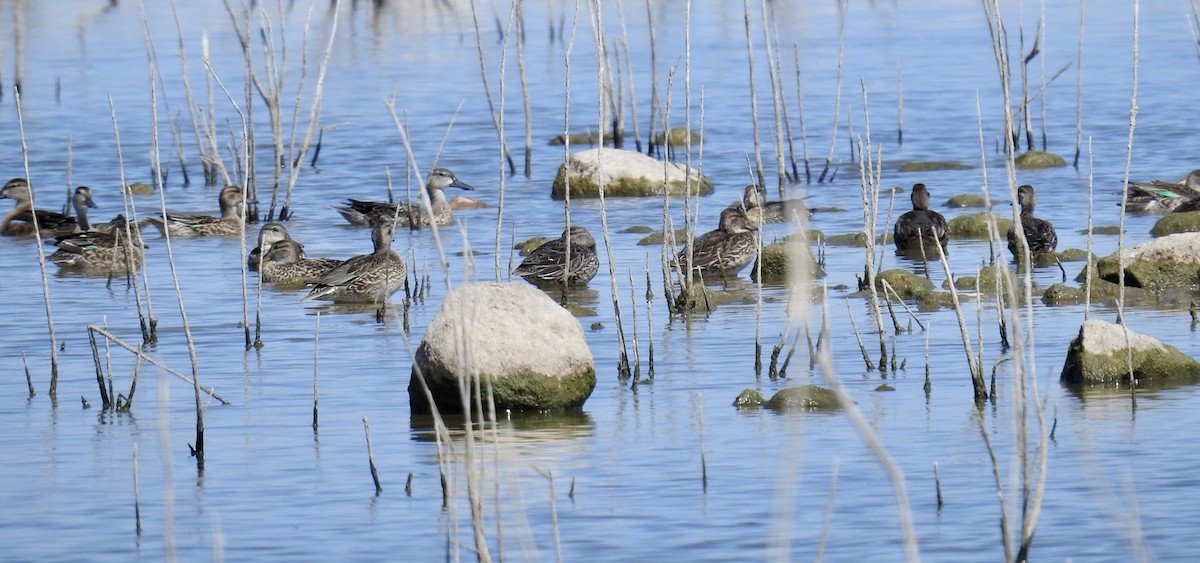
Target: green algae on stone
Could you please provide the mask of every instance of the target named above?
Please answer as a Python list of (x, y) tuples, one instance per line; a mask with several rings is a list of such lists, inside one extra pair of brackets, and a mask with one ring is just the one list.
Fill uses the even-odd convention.
[(1200, 233), (1180, 233), (1159, 238), (1125, 249), (1121, 261), (1116, 252), (1099, 259), (1095, 264), (1097, 276), (1107, 281), (1118, 283), (1121, 267), (1120, 263), (1124, 263), (1124, 285), (1159, 291), (1169, 288), (1192, 287), (1197, 285), (1200, 268)]
[(680, 197), (687, 191), (694, 195), (708, 195), (714, 191), (712, 183), (695, 168), (689, 168), (680, 163), (660, 161), (639, 152), (605, 147), (598, 147), (573, 153), (559, 167), (554, 180), (551, 194), (553, 199), (565, 199), (569, 185), (571, 197), (589, 198), (599, 196), (602, 188), (606, 197), (632, 197), (661, 196), (665, 192)]
[[(1002, 267), (990, 264), (979, 269), (978, 276), (963, 276), (955, 279), (954, 285), (957, 290), (972, 291), (976, 290), (976, 285), (978, 281), (978, 290), (985, 295), (995, 295), (997, 291), (997, 279), (1002, 281), (1001, 270), (1007, 275), (1008, 281), (1015, 288), (1020, 288), (1020, 282), (1015, 271), (1006, 266)], [(943, 288), (948, 288), (948, 283), (943, 283)], [(1005, 291), (1002, 285), (999, 290)]]
[(555, 240), (550, 238), (541, 236), (536, 236), (515, 244), (514, 249), (518, 250), (520, 256), (528, 256), (531, 252), (550, 240)]
[(983, 208), (987, 206), (985, 200), (982, 195), (974, 194), (959, 194), (951, 197), (945, 202), (945, 206), (952, 208)]
[[(956, 216), (948, 221), (947, 230), (949, 236), (956, 238), (989, 238), (988, 223), (988, 211)], [(1003, 238), (1013, 223), (1012, 220), (994, 213), (990, 213), (995, 219), (999, 236)]]
[(767, 407), (779, 411), (829, 411), (838, 409), (842, 405), (833, 391), (814, 385), (801, 385), (782, 389), (775, 394), (763, 404)]
[(141, 182), (134, 182), (125, 186), (125, 192), (134, 195), (149, 195), (155, 193), (155, 189), (151, 185)]
[(867, 235), (861, 231), (854, 233), (849, 233), (827, 236), (824, 239), (825, 244), (829, 246), (847, 246), (866, 247)]
[(1200, 211), (1190, 211), (1192, 212), (1169, 213), (1157, 220), (1149, 233), (1155, 237), (1161, 237), (1173, 234), (1189, 232), (1200, 232)]
[(681, 147), (685, 146), (689, 143), (694, 146), (701, 144), (703, 140), (700, 134), (693, 132), (689, 133), (687, 129), (682, 127), (674, 127), (665, 133), (659, 132), (654, 137), (654, 143), (657, 145), (668, 145), (674, 147)]
[[(1093, 226), (1091, 230), (1091, 234), (1096, 235), (1113, 235), (1111, 236), (1119, 235), (1121, 231), (1119, 226)], [(1088, 229), (1084, 228), (1077, 231), (1081, 234), (1085, 235), (1089, 234)]]
[(824, 269), (814, 258), (808, 245), (798, 242), (778, 242), (769, 244), (763, 246), (761, 256), (751, 267), (750, 276), (753, 281), (759, 281), (760, 263), (762, 281), (766, 283), (779, 283), (786, 282), (791, 271), (791, 260), (792, 256), (788, 246), (794, 244), (801, 260), (809, 265), (809, 276), (815, 278), (825, 276)]
[(622, 233), (639, 234), (644, 234), (654, 232), (653, 228), (645, 225), (637, 225), (633, 226), (627, 227), (616, 232)]
[(879, 291), (883, 290), (883, 281), (887, 282), (901, 299), (918, 299), (927, 294), (933, 292), (933, 282), (927, 278), (902, 269), (890, 269), (876, 274), (876, 281)]
[(898, 171), (903, 172), (920, 172), (950, 170), (971, 170), (973, 166), (965, 163), (942, 161), (911, 161), (900, 164)]
[[(571, 145), (597, 145), (601, 137), (599, 133), (589, 132), (571, 134), (567, 135), (560, 134), (552, 138), (548, 143), (551, 146), (560, 146), (565, 144), (568, 139)], [(603, 139), (606, 144), (612, 141), (612, 137), (611, 132), (604, 132)]]
[[(661, 245), (663, 243), (664, 233), (663, 231), (655, 231), (641, 239), (636, 244), (639, 246)], [(687, 231), (683, 228), (675, 230), (675, 244), (680, 245), (685, 244)]]
[(1086, 250), (1075, 248), (1070, 248), (1057, 253), (1056, 252), (1057, 259), (1061, 262), (1076, 262), (1088, 260), (1089, 256)]
[(1161, 386), (1199, 382), (1200, 378), (1200, 363), (1168, 344), (1163, 343), (1154, 338), (1128, 331), (1121, 326), (1103, 321), (1093, 319), (1083, 322), (1078, 334), (1070, 344), (1060, 377), (1063, 383), (1075, 385), (1097, 385), (1102, 386), (1129, 385), (1132, 370), (1133, 381), (1139, 386)]
[(1030, 150), (1016, 157), (1015, 164), (1018, 168), (1027, 169), (1034, 169), (1060, 167), (1066, 166), (1066, 161), (1061, 157), (1052, 153), (1042, 151)]
[(744, 389), (736, 396), (733, 402), (733, 406), (740, 408), (759, 408), (766, 400), (759, 391), (751, 389)]

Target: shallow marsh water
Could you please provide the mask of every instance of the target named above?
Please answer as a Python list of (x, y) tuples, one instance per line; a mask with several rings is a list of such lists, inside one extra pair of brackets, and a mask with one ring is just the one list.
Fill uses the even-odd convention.
[[(430, 274), (429, 296), (409, 309), (407, 335), (396, 315), (379, 324), (371, 312), (299, 302), (300, 293), (250, 288), (250, 317), (261, 296), (264, 348), (243, 351), (242, 248), (236, 239), (177, 241), (173, 251), (203, 381), (232, 403), (207, 408), (205, 471), (188, 455), (195, 419), (191, 387), (143, 363), (132, 414), (101, 412), (85, 326), (103, 323), (128, 342), (140, 342), (134, 296), (122, 283), (48, 273), (59, 362), (58, 404), (48, 401), (49, 343), (34, 241), (0, 239), (5, 301), (0, 329), (0, 538), (6, 560), (257, 559), (434, 560), (472, 556), (460, 432), (451, 454), (454, 501), (443, 509), (435, 444), (428, 423), (408, 413), (410, 355), (446, 292), (430, 232), (404, 232), (394, 242), (413, 268)], [(624, 321), (636, 314), (641, 359), (654, 341), (655, 380), (634, 390), (616, 380), (616, 329), (606, 266), (580, 300), (596, 314), (580, 318), (596, 359), (599, 385), (579, 415), (509, 418), (483, 437), (484, 519), (492, 550), (512, 560), (554, 558), (556, 537), (566, 560), (815, 558), (897, 560), (904, 556), (893, 487), (845, 415), (738, 411), (729, 405), (739, 390), (755, 386), (767, 393), (815, 377), (800, 349), (783, 381), (754, 374), (755, 302), (725, 303), (706, 315), (669, 319), (662, 304), (658, 247), (639, 247), (627, 225), (661, 226), (661, 200), (608, 200), (606, 206)], [(419, 168), (428, 170), (451, 118), (455, 122), (438, 162), (478, 188), (469, 195), (497, 205), (502, 165), (482, 86), (469, 3), (342, 2), (320, 122), (329, 125), (317, 168), (301, 172), (288, 228), (312, 256), (344, 257), (370, 250), (367, 231), (347, 226), (328, 206), (346, 197), (382, 199), (388, 171), (403, 192), (406, 157), (383, 100), (394, 93), (411, 129)], [(1076, 394), (1057, 383), (1067, 344), (1084, 317), (1083, 306), (1049, 307), (1033, 304), (1036, 387), (1058, 429), (1049, 447), (1046, 496), (1032, 554), (1046, 560), (1183, 559), (1199, 551), (1196, 465), (1194, 387), (1138, 393), (1135, 406), (1126, 392)], [(894, 164), (907, 160), (980, 161), (977, 102), (983, 111), (987, 181), (995, 192), (1004, 174), (994, 149), (1001, 104), (984, 15), (976, 2), (942, 1), (915, 6), (879, 3), (850, 6), (834, 181), (791, 188), (815, 206), (848, 210), (815, 215), (810, 226), (834, 235), (862, 229), (859, 180), (846, 137), (866, 133), (860, 79), (868, 90), (872, 140), (883, 145), (883, 186), (900, 186), (892, 217), (906, 210), (908, 185), (924, 181), (937, 201), (980, 190), (984, 169), (898, 174)], [(864, 370), (846, 311), (850, 311), (873, 356), (879, 341), (865, 300), (847, 297), (862, 269), (862, 249), (829, 246), (826, 267), (834, 366), (902, 472), (922, 557), (931, 561), (1002, 559), (992, 466), (980, 435), (954, 312), (918, 312), (931, 330), (887, 336), (906, 369), (886, 377)], [(108, 97), (116, 104), (128, 179), (148, 182), (151, 120), (148, 69), (137, 4), (80, 1), (24, 4), (24, 132), (41, 208), (58, 206), (67, 185), (92, 185), (104, 220), (122, 208)], [(496, 260), (496, 209), (458, 212), (464, 227), (442, 230), (452, 286), (509, 270), (508, 241), (561, 233), (562, 205), (548, 196), (563, 149), (542, 144), (562, 130), (565, 76), (563, 42), (548, 43), (545, 26), (570, 6), (526, 5), (534, 129), (533, 177), (506, 177), (500, 260)], [(693, 10), (693, 100), (705, 102), (702, 167), (718, 189), (701, 203), (701, 229), (712, 228), (718, 210), (741, 194), (751, 139), (743, 15), (739, 3), (700, 1)], [(1177, 179), (1195, 166), (1195, 84), (1200, 68), (1187, 26), (1187, 2), (1142, 5), (1137, 127), (1131, 177)], [(1132, 70), (1132, 9), (1119, 2), (1089, 3), (1084, 58), (1084, 134), (1093, 140), (1096, 225), (1114, 225), (1125, 159)], [(832, 132), (839, 36), (836, 2), (776, 6), (781, 45), (798, 44), (810, 154), (819, 169)], [(200, 35), (210, 36), (214, 69), (241, 104), (243, 60), (222, 3), (211, 1), (178, 6), (193, 88), (201, 86)], [(981, 411), (1000, 461), (1009, 509), (1018, 498), (1012, 364), (999, 349), (994, 304), (982, 301), (986, 372), (996, 365), (998, 400)], [(1057, 224), (1061, 249), (1086, 246), (1087, 167), (1018, 172), (1038, 188), (1039, 214)], [(162, 241), (149, 234), (147, 266), (160, 337), (152, 355), (186, 374), (189, 360)], [(191, 147), (169, 4), (145, 6), (163, 72), (159, 115), (180, 120), (185, 146)], [(571, 131), (597, 128), (591, 28), (584, 18), (572, 53)], [(1049, 149), (1069, 158), (1074, 149), (1074, 65), (1046, 90)], [(1197, 355), (1200, 342), (1185, 310), (1144, 309), (1125, 312), (1128, 326)], [(23, 176), (9, 43), (3, 49), (0, 175)], [(1075, 60), (1077, 5), (1047, 6), (1046, 73)], [(659, 36), (660, 83), (683, 52), (683, 10), (679, 2), (651, 2)], [(644, 3), (624, 3), (644, 131), (650, 78)], [(200, 185), (192, 149), (192, 186), (184, 186), (172, 155), (165, 196), (170, 210), (215, 211), (216, 189)], [(786, 287), (762, 288), (761, 335), (767, 352), (788, 326)], [(953, 271), (964, 276), (987, 261), (987, 241), (955, 240), (948, 253)], [(515, 61), (509, 61), (506, 108), (509, 144), (519, 160), (522, 119)], [(491, 86), (497, 92), (499, 49), (491, 14), (507, 14), (507, 5), (479, 4)], [(323, 2), (313, 12), (310, 65), (328, 38), (332, 12)], [(576, 199), (571, 217), (600, 237), (599, 202)], [(294, 66), (307, 5), (299, 2), (285, 13)], [(367, 464), (363, 419), (367, 418), (384, 492), (375, 496)], [(127, 388), (134, 361), (114, 346), (111, 359), (119, 389)], [(1125, 241), (1146, 241), (1155, 217), (1129, 216)], [(765, 132), (770, 109), (761, 54), (756, 69)], [(683, 125), (683, 70), (674, 82), (673, 125)], [(898, 75), (902, 78), (904, 145), (896, 145)], [(643, 300), (647, 262), (655, 298), (650, 330)], [(319, 374), (320, 427), (311, 427), (314, 370)], [(143, 531), (134, 530), (134, 449)], [(235, 130), (237, 117), (217, 92), (219, 119)], [(1060, 280), (1056, 267), (1034, 272), (1039, 288)], [(22, 355), (26, 356), (38, 395), (27, 400)], [(620, 34), (614, 5), (605, 5), (610, 39)], [(881, 246), (886, 266), (918, 269)], [(976, 303), (969, 297), (963, 307), (975, 342)], [(1093, 241), (1100, 256), (1117, 248), (1116, 236)], [(945, 505), (938, 510), (932, 474), (937, 463)], [(139, 213), (157, 208), (157, 198), (138, 197)], [(927, 339), (932, 392), (923, 392)], [(1093, 306), (1089, 314), (1112, 321), (1115, 310)], [(258, 126), (260, 158), (267, 154), (266, 125)], [(0, 25), (12, 37), (12, 1)], [(734, 288), (756, 293), (744, 272)], [(1015, 49), (1015, 12), (1007, 14)], [(992, 194), (1003, 213), (1009, 197)], [(789, 232), (771, 225), (768, 239)]]

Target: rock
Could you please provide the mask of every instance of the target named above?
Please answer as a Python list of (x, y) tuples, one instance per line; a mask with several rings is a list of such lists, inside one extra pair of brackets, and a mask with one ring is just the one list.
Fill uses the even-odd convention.
[(1200, 233), (1180, 233), (1159, 238), (1125, 249), (1118, 264), (1117, 252), (1096, 261), (1097, 274), (1100, 278), (1114, 283), (1118, 282), (1119, 266), (1125, 269), (1124, 285), (1157, 291), (1177, 287), (1191, 287), (1197, 285), (1197, 275), (1200, 270)]
[(780, 411), (830, 411), (838, 409), (841, 405), (835, 393), (828, 389), (813, 385), (801, 385), (794, 387), (788, 387), (777, 392), (768, 400), (764, 400), (763, 396), (758, 390), (746, 389), (739, 393), (733, 402), (733, 406), (743, 409), (765, 407)]
[(867, 237), (865, 233), (861, 232), (834, 235), (824, 237), (825, 244), (829, 246), (847, 246), (866, 247)]
[[(663, 243), (664, 233), (663, 231), (655, 231), (639, 240), (636, 244), (642, 246), (660, 245)], [(686, 229), (683, 228), (674, 230), (675, 244), (678, 245), (686, 244)]]
[(141, 182), (134, 182), (125, 186), (125, 192), (134, 195), (147, 195), (156, 193), (154, 187), (148, 184)]
[(888, 283), (901, 299), (919, 299), (928, 294), (932, 293), (934, 288), (933, 283), (929, 279), (906, 270), (896, 269), (891, 269), (876, 274), (876, 283), (879, 291), (883, 291), (883, 280)]
[(945, 202), (945, 206), (953, 208), (983, 208), (987, 206), (985, 200), (982, 195), (974, 194), (960, 194), (953, 196)]
[[(947, 231), (950, 236), (956, 238), (989, 238), (988, 225), (988, 212), (980, 212), (976, 213), (961, 215), (948, 220)], [(1008, 230), (1013, 224), (1012, 220), (994, 213), (990, 213), (995, 219), (1000, 240), (1004, 240)]]
[(1061, 157), (1052, 153), (1042, 151), (1030, 150), (1016, 157), (1015, 164), (1018, 168), (1027, 169), (1062, 167), (1066, 165), (1065, 160)]
[[(1120, 234), (1120, 226), (1092, 226), (1092, 235), (1110, 235), (1114, 236)], [(1085, 228), (1078, 231), (1080, 234), (1087, 235), (1089, 230)]]
[(596, 385), (594, 362), (579, 321), (539, 289), (524, 283), (476, 283), (462, 286), (450, 292), (429, 325), (416, 353), (408, 389), (413, 413), (425, 414), (431, 411), (421, 382), (423, 377), (440, 412), (460, 412), (464, 408), (458, 386), (459, 377), (471, 373), (490, 383), (497, 408), (515, 410), (554, 410), (581, 407)]
[(1085, 249), (1070, 248), (1057, 253), (1057, 257), (1060, 262), (1075, 262), (1088, 260), (1089, 256)]
[(687, 184), (692, 194), (707, 195), (713, 192), (713, 184), (696, 170), (686, 173), (684, 165), (672, 162), (663, 162), (638, 152), (601, 147), (573, 153), (559, 168), (554, 181), (551, 194), (554, 199), (565, 199), (568, 179), (572, 197), (598, 197), (602, 186), (606, 197), (636, 196), (661, 196), (664, 188), (664, 173), (666, 181), (666, 188), (671, 195), (682, 196)]
[[(548, 143), (550, 146), (560, 146), (566, 144), (567, 140), (572, 145), (597, 145), (602, 135), (594, 132), (588, 131), (586, 132), (567, 135), (560, 134), (552, 138)], [(606, 131), (603, 136), (605, 144), (611, 143), (612, 139), (611, 132)]]
[(634, 226), (627, 227), (617, 232), (621, 233), (644, 234), (653, 232), (653, 229), (651, 227), (644, 225), (636, 225)]
[(1200, 211), (1190, 211), (1192, 212), (1169, 213), (1157, 220), (1150, 232), (1153, 237), (1160, 237), (1179, 233), (1192, 232), (1200, 232)]
[(1134, 380), (1138, 386), (1160, 386), (1200, 381), (1200, 363), (1171, 346), (1164, 344), (1152, 337), (1125, 330), (1122, 326), (1095, 319), (1083, 322), (1077, 337), (1071, 341), (1060, 379), (1063, 383), (1079, 385), (1120, 385), (1129, 383), (1129, 358), (1132, 357), (1132, 371)]
[(682, 127), (674, 127), (665, 133), (659, 133), (654, 136), (654, 143), (657, 145), (667, 145), (675, 147), (681, 147), (685, 146), (689, 143), (694, 146), (702, 143), (702, 138), (700, 134), (693, 132), (689, 133), (687, 129)]
[(899, 167), (899, 172), (918, 172), (948, 170), (968, 170), (974, 167), (971, 165), (957, 162), (929, 161), (923, 162), (915, 161), (902, 163)]
[[(1023, 293), (1022, 285), (1016, 274), (1011, 268), (1003, 267), (1003, 271), (995, 265), (981, 267), (977, 276), (964, 276), (955, 280), (955, 289), (974, 292), (978, 281), (978, 290), (985, 295), (995, 295), (997, 291), (997, 280), (1003, 282), (1002, 275), (1007, 275), (1009, 281), (1018, 292)], [(1004, 292), (1005, 288), (1001, 286), (999, 290)], [(948, 287), (944, 282), (943, 287)]]
[[(800, 241), (771, 243), (763, 246), (761, 256), (751, 268), (750, 276), (753, 281), (759, 281), (758, 277), (761, 261), (761, 268), (762, 280), (766, 283), (786, 283), (791, 269), (792, 253), (794, 252), (801, 261), (809, 265), (809, 278), (823, 277), (825, 273), (821, 265), (814, 259), (810, 247)], [(793, 245), (794, 251), (788, 248)]]
[(759, 391), (751, 389), (743, 389), (735, 398), (732, 405), (739, 408), (759, 407), (766, 401)]

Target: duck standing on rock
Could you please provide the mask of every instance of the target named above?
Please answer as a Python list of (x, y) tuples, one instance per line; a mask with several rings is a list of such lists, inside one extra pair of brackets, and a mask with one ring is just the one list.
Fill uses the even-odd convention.
[[(1023, 185), (1018, 188), (1018, 203), (1020, 207), (1020, 224), (1030, 251), (1035, 258), (1039, 255), (1055, 252), (1057, 244), (1057, 237), (1055, 229), (1049, 221), (1038, 218), (1033, 215), (1036, 205), (1036, 195), (1034, 189), (1031, 185)], [(1014, 224), (1007, 232), (1008, 249), (1014, 256), (1019, 258), (1023, 253), (1016, 232), (1017, 225)]]
[(557, 285), (569, 287), (584, 286), (597, 274), (599, 265), (596, 249), (596, 242), (587, 229), (581, 226), (572, 226), (564, 231), (559, 239), (546, 242), (531, 252), (513, 273), (536, 285)]
[(678, 254), (678, 261), (685, 274), (689, 268), (711, 279), (718, 279), (725, 276), (734, 276), (752, 262), (757, 254), (757, 238), (755, 233), (758, 229), (741, 209), (734, 207), (721, 210), (718, 229), (703, 234), (695, 238), (692, 245), (692, 257), (689, 263), (686, 248)]
[(906, 254), (923, 253), (927, 257), (937, 257), (938, 247), (942, 253), (946, 252), (948, 240), (946, 219), (939, 213), (929, 209), (931, 197), (929, 191), (923, 183), (917, 183), (913, 185), (911, 194), (912, 210), (901, 215), (894, 224), (893, 239), (897, 252)]
[(444, 188), (456, 188), (473, 191), (474, 187), (460, 180), (447, 168), (432, 168), (424, 186), (431, 206), (428, 210), (421, 205), (409, 205), (348, 199), (346, 205), (332, 207), (352, 225), (369, 226), (380, 220), (395, 221), (396, 226), (401, 227), (418, 228), (431, 225), (444, 226), (450, 224), (452, 218), (450, 205), (444, 193)]
[(376, 222), (372, 231), (373, 253), (352, 257), (315, 280), (314, 287), (302, 300), (324, 299), (340, 303), (365, 303), (382, 304), (406, 282), (406, 263), (391, 247), (395, 228), (390, 220)]
[[(16, 203), (14, 209), (6, 215), (0, 223), (0, 236), (34, 236), (39, 230), (42, 237), (51, 238), (79, 231), (79, 225), (76, 219), (58, 212), (43, 210), (35, 210), (32, 203), (33, 197), (30, 185), (25, 178), (12, 178), (0, 190), (0, 199), (13, 199)], [(90, 191), (86, 188), (82, 196), (78, 189), (72, 200), (78, 210), (81, 197), (85, 197), (84, 208), (89, 202), (94, 208), (95, 202), (91, 202)]]
[(224, 187), (218, 194), (220, 217), (197, 214), (171, 213), (160, 213), (161, 217), (148, 217), (140, 225), (153, 225), (165, 236), (168, 230), (171, 237), (191, 238), (206, 236), (228, 236), (239, 235), (242, 231), (242, 218), (238, 208), (244, 202), (242, 188), (230, 185)]

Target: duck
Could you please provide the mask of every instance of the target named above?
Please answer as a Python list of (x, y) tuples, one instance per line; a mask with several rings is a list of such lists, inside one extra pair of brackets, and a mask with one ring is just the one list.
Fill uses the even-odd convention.
[(407, 264), (391, 247), (395, 229), (392, 221), (376, 221), (372, 229), (373, 253), (352, 257), (315, 280), (311, 290), (301, 301), (320, 299), (341, 303), (363, 303), (382, 304), (406, 282)]
[(266, 223), (260, 228), (258, 236), (258, 244), (249, 254), (247, 258), (247, 266), (250, 271), (258, 271), (263, 256), (272, 248), (273, 244), (285, 240), (290, 240), (291, 237), (286, 228), (282, 223), (272, 221)]
[[(1053, 253), (1057, 245), (1057, 235), (1053, 226), (1049, 221), (1038, 218), (1033, 215), (1036, 205), (1036, 195), (1034, 189), (1031, 185), (1023, 185), (1018, 188), (1018, 203), (1020, 207), (1020, 225), (1022, 229), (1030, 251), (1035, 257), (1040, 254)], [(1016, 234), (1016, 227), (1015, 223), (1007, 232), (1008, 249), (1014, 256), (1019, 257), (1022, 250)]]
[(165, 236), (168, 231), (171, 237), (191, 238), (206, 236), (228, 236), (239, 235), (242, 231), (243, 225), (238, 206), (244, 202), (243, 190), (239, 186), (226, 185), (218, 194), (220, 217), (196, 214), (172, 213), (160, 213), (161, 217), (149, 217), (142, 222), (143, 227), (148, 224), (154, 226)]
[(572, 226), (564, 230), (560, 238), (546, 242), (531, 252), (513, 272), (535, 285), (554, 285), (570, 287), (585, 286), (597, 274), (599, 267), (595, 240), (586, 228), (581, 226)]
[(1145, 213), (1165, 213), (1177, 210), (1181, 205), (1189, 204), (1193, 207), (1200, 208), (1196, 201), (1200, 196), (1200, 168), (1190, 172), (1184, 179), (1177, 182), (1172, 182), (1157, 180), (1145, 182), (1131, 182), (1127, 184), (1126, 207), (1129, 211)]
[(324, 258), (307, 258), (300, 243), (291, 239), (281, 239), (271, 244), (268, 251), (264, 254), (259, 269), (259, 275), (262, 282), (286, 285), (314, 285), (322, 277), (344, 262), (340, 260)]
[(779, 201), (766, 201), (765, 191), (762, 186), (751, 184), (744, 188), (741, 204), (748, 218), (755, 223), (776, 223), (805, 220), (811, 217), (812, 213), (801, 199), (791, 199)]
[(347, 204), (343, 206), (330, 206), (351, 224), (358, 226), (369, 226), (380, 220), (395, 221), (397, 227), (418, 228), (431, 225), (444, 226), (451, 223), (451, 209), (443, 190), (451, 187), (466, 190), (474, 190), (474, 187), (460, 180), (448, 169), (439, 167), (431, 170), (425, 184), (425, 190), (431, 205), (431, 210), (425, 210), (419, 205), (410, 205), (347, 199)]
[[(34, 210), (32, 203), (33, 198), (32, 189), (25, 178), (12, 178), (0, 190), (0, 199), (14, 199), (17, 205), (0, 222), (0, 236), (34, 236), (39, 230), (42, 237), (50, 238), (79, 231), (79, 225), (76, 219), (61, 213), (45, 210)], [(78, 189), (72, 199), (78, 210), (81, 204), (85, 210), (88, 203), (95, 206), (90, 197), (90, 189), (81, 194)], [(81, 200), (86, 195), (86, 201)]]
[[(700, 274), (713, 274), (717, 276), (734, 276), (752, 262), (757, 253), (757, 238), (755, 233), (758, 229), (741, 209), (731, 207), (721, 211), (718, 229), (703, 234), (695, 238), (692, 245), (692, 260), (689, 267)], [(678, 261), (685, 273), (689, 266), (686, 248), (678, 254)]]
[(903, 253), (924, 251), (927, 256), (936, 256), (935, 247), (940, 247), (942, 253), (946, 252), (948, 240), (946, 219), (939, 213), (929, 209), (931, 196), (924, 183), (915, 183), (910, 194), (913, 209), (901, 215), (894, 224), (893, 239), (897, 252)]
[(141, 240), (139, 231), (135, 225), (129, 225), (124, 215), (119, 215), (109, 223), (110, 231), (87, 230), (59, 236), (47, 243), (56, 245), (58, 249), (48, 257), (48, 260), (58, 265), (61, 269), (103, 274), (129, 273), (141, 266), (144, 259), (144, 245)]

